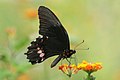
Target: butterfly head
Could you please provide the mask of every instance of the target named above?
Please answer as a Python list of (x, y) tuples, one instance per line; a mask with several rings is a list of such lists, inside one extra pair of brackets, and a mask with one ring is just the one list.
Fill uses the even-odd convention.
[(76, 50), (70, 50), (69, 53), (71, 54), (75, 54), (76, 52)]

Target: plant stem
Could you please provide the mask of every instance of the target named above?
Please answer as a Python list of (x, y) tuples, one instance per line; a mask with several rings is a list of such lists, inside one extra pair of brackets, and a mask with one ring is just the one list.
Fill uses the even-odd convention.
[(91, 72), (88, 72), (88, 75), (86, 80), (91, 80)]

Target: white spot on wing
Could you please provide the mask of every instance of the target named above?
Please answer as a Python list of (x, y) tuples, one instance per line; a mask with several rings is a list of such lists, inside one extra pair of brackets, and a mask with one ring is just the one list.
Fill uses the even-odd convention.
[(42, 57), (46, 54), (42, 53), (38, 56)]
[(43, 58), (40, 60), (43, 61), (45, 59)]
[(38, 59), (36, 62), (38, 63)]
[(39, 46), (37, 49), (38, 50), (40, 50)]
[(45, 37), (48, 39), (48, 36)]
[(42, 50), (40, 50), (36, 53), (42, 53)]
[(43, 38), (43, 35), (40, 35), (40, 38)]

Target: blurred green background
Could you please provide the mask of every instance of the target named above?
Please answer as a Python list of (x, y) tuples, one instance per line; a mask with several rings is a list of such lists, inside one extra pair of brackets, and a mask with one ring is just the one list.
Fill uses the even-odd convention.
[[(50, 64), (56, 57), (57, 56), (50, 58), (49, 59), (40, 64), (34, 65), (33, 66), (29, 63), (24, 54), (27, 50), (27, 46), (29, 46), (31, 41), (35, 39), (38, 35), (39, 23), (37, 14), (37, 10), (40, 5), (44, 5), (51, 9), (58, 17), (68, 32), (70, 39), (72, 48), (73, 48), (79, 43), (83, 41), (81, 40), (85, 40), (85, 43), (79, 46), (79, 48), (90, 48), (90, 50), (78, 50), (76, 54), (77, 56), (78, 62), (82, 62), (82, 60), (86, 60), (90, 62), (102, 62), (103, 68), (103, 69), (93, 74), (96, 76), (96, 80), (120, 80), (120, 48), (119, 50), (120, 44), (120, 0), (0, 0), (0, 80), (69, 80), (69, 78), (60, 71), (58, 69), (58, 65), (60, 65), (60, 63), (54, 68), (50, 69)], [(80, 71), (78, 74), (73, 75), (72, 80), (82, 80), (82, 78), (86, 76), (85, 72)]]

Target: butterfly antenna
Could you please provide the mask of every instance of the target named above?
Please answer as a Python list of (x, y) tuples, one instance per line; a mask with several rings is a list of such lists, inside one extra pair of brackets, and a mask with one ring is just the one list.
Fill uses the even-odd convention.
[(85, 48), (87, 49), (75, 49), (78, 50), (89, 50), (89, 48)]
[(84, 43), (84, 39), (83, 41), (75, 46), (74, 50), (76, 50), (77, 47), (83, 43)]
[(62, 57), (61, 64), (62, 66), (63, 59)]

